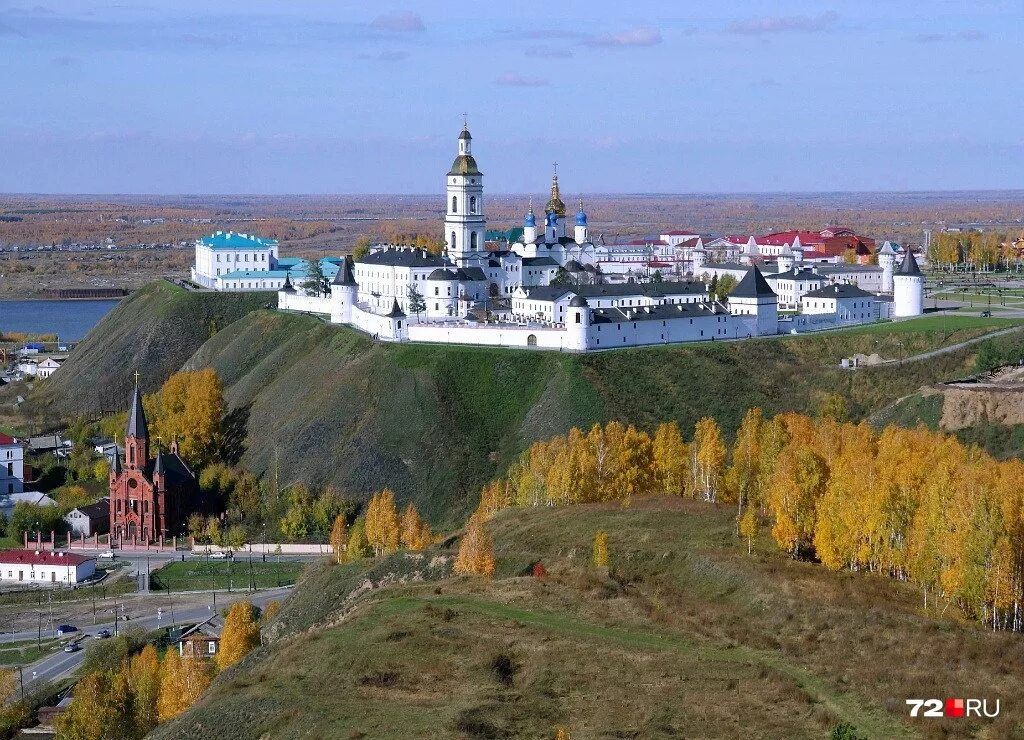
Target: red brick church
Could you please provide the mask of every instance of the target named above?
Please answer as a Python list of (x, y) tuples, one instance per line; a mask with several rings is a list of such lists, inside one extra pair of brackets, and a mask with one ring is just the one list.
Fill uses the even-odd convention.
[(172, 443), (168, 452), (157, 449), (154, 456), (150, 457), (148, 429), (140, 392), (137, 384), (133, 395), (124, 444), (125, 451), (123, 462), (117, 455), (109, 477), (111, 541), (125, 544), (155, 542), (181, 534), (188, 516), (201, 507), (196, 476), (179, 455), (176, 441)]

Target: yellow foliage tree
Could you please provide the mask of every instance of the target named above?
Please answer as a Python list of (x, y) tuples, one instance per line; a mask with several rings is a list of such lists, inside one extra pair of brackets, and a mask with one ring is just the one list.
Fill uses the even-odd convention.
[(482, 519), (474, 514), (468, 521), (465, 533), (461, 541), (454, 567), (454, 572), (458, 574), (492, 576), (495, 570), (495, 558), (493, 550), (493, 544)]
[(218, 667), (222, 670), (226, 669), (246, 656), (249, 652), (260, 644), (260, 633), (253, 605), (248, 601), (239, 601), (232, 605), (225, 620), (220, 642), (219, 650), (216, 657)]
[(598, 568), (609, 568), (609, 559), (608, 538), (605, 531), (600, 530), (594, 535), (592, 546), (592, 558), (594, 566)]
[(264, 625), (269, 623), (280, 609), (282, 603), (278, 600), (271, 600), (264, 607), (260, 616), (260, 624)]
[(208, 368), (198, 371), (183, 371), (172, 374), (152, 401), (152, 410), (147, 406), (147, 413), (151, 414), (151, 436), (159, 436), (166, 440), (177, 439), (183, 457), (195, 466), (202, 466), (217, 458), (221, 441), (221, 426), (225, 408), (222, 384), (215, 370)]
[(752, 551), (752, 541), (757, 536), (759, 525), (756, 513), (754, 507), (748, 506), (741, 515), (738, 527), (740, 536), (747, 540), (748, 552), (749, 556)]
[(723, 473), (726, 449), (718, 424), (713, 418), (703, 417), (696, 425), (691, 449), (693, 471), (692, 476), (694, 492), (706, 501), (712, 502), (716, 501)]
[(348, 531), (345, 516), (340, 514), (335, 517), (330, 536), (330, 544), (332, 548), (336, 562), (340, 563), (344, 562), (345, 556), (345, 550), (348, 540)]
[(67, 710), (56, 719), (55, 726), (57, 736), (63, 740), (103, 740), (109, 738), (126, 736), (119, 720), (123, 720), (116, 712), (112, 695), (113, 689), (112, 682), (109, 674), (104, 672), (94, 672), (86, 675), (76, 684), (71, 704)]
[(651, 448), (654, 468), (656, 485), (660, 491), (672, 495), (683, 495), (688, 474), (688, 451), (678, 425), (674, 422), (667, 422), (659, 425), (656, 430)]
[(431, 544), (432, 536), (430, 528), (420, 517), (414, 505), (410, 502), (403, 512), (400, 523), (400, 543), (403, 548), (413, 551), (423, 550)]
[(394, 494), (390, 489), (385, 489), (372, 497), (367, 508), (364, 525), (366, 538), (373, 550), (375, 555), (379, 556), (397, 551), (400, 545), (400, 524)]
[(158, 722), (158, 711), (157, 706), (160, 682), (160, 661), (156, 650), (152, 644), (147, 644), (139, 653), (131, 658), (128, 667), (129, 683), (133, 699), (132, 704), (135, 725), (142, 735), (148, 733)]
[(160, 681), (157, 704), (157, 712), (159, 723), (169, 721), (187, 709), (189, 705), (185, 701), (185, 682), (183, 661), (179, 655), (178, 650), (173, 648), (166, 651), (161, 666)]

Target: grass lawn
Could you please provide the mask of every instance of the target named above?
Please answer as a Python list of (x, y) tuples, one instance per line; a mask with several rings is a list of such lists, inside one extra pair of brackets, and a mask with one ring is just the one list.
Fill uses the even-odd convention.
[(885, 334), (923, 332), (948, 332), (975, 329), (997, 330), (1014, 326), (1024, 326), (1024, 320), (1018, 319), (984, 318), (974, 315), (928, 315), (918, 318), (894, 322), (880, 322), (837, 332), (851, 334), (865, 333), (874, 334)]
[(54, 602), (87, 601), (94, 599), (101, 600), (135, 592), (137, 585), (134, 578), (122, 578), (114, 582), (101, 584), (93, 586), (80, 586), (76, 588), (58, 588), (50, 589), (44, 588), (28, 589), (12, 592), (7, 592), (0, 595), (0, 609), (7, 607), (20, 607), (24, 605), (32, 605), (45, 604), (48, 600)]
[[(172, 562), (151, 574), (151, 590), (159, 591), (220, 590), (246, 590), (250, 583), (250, 564), (248, 558), (235, 560), (209, 561), (195, 559), (182, 562)], [(264, 562), (254, 558), (251, 564), (251, 575), (257, 588), (269, 588), (294, 584), (305, 567), (305, 563), (292, 561)]]
[(0, 665), (24, 665), (35, 661), (55, 651), (60, 648), (60, 641), (55, 639), (44, 639), (38, 647), (36, 640), (20, 641), (0, 644)]

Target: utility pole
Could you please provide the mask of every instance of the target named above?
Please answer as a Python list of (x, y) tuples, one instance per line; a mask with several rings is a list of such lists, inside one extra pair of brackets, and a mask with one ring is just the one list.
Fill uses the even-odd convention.
[(19, 665), (18, 667), (20, 683), (20, 687), (21, 699), (23, 703), (25, 699), (25, 692), (23, 671), (23, 667)]

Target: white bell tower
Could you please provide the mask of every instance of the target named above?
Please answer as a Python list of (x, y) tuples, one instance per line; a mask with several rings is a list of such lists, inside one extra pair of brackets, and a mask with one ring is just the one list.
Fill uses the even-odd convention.
[(444, 222), (444, 237), (448, 256), (461, 267), (466, 260), (471, 263), (484, 258), (486, 250), (484, 242), (486, 221), (484, 216), (483, 201), (482, 175), (471, 152), (471, 136), (465, 124), (458, 138), (458, 153), (447, 176), (446, 185), (446, 214)]

